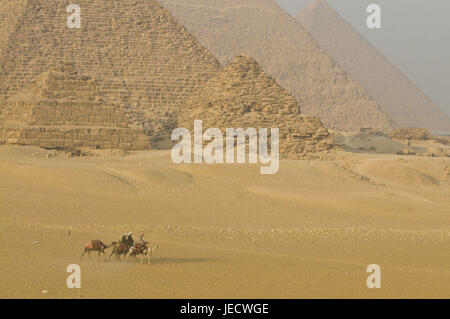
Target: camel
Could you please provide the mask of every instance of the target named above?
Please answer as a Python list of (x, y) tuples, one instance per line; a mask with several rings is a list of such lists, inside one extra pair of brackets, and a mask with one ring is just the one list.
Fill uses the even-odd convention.
[(100, 256), (101, 253), (105, 254), (105, 252), (104, 250), (109, 248), (116, 243), (112, 243), (112, 244), (108, 246), (104, 244), (101, 240), (93, 240), (86, 244), (84, 251), (81, 256), (80, 260), (82, 260), (84, 255), (85, 255), (87, 252), (89, 256), (92, 251), (96, 251), (98, 252), (98, 256)]
[(155, 243), (153, 246), (149, 247), (148, 242), (145, 242), (141, 243), (136, 243), (133, 251), (129, 253), (129, 257), (133, 257), (136, 259), (138, 255), (142, 255), (141, 260), (141, 264), (143, 263), (143, 259), (147, 257), (148, 264), (150, 264), (152, 255), (155, 250), (159, 247), (159, 243)]
[(130, 247), (127, 243), (121, 242), (114, 244), (114, 246), (112, 252), (109, 257), (110, 259), (114, 254), (117, 262), (118, 261), (120, 260), (120, 256), (122, 255), (125, 257), (126, 257), (129, 251)]
[(147, 247), (147, 242), (142, 242), (144, 243), (135, 243), (134, 246), (134, 250), (129, 253), (129, 257), (135, 257), (138, 255), (142, 254), (142, 256), (146, 252), (148, 248)]

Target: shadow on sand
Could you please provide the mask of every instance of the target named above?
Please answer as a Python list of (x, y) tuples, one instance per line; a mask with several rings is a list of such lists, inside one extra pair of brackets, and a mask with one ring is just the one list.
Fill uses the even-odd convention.
[(153, 257), (151, 260), (151, 264), (155, 265), (156, 264), (169, 264), (190, 263), (199, 263), (218, 262), (222, 262), (226, 260), (222, 258), (207, 257), (189, 258), (164, 257)]
[[(150, 265), (167, 264), (171, 264), (194, 263), (202, 263), (223, 262), (227, 260), (225, 258), (209, 257), (194, 257), (190, 258), (174, 257), (152, 257)], [(99, 258), (92, 257), (94, 258), (87, 258), (82, 261), (89, 262), (106, 262), (104, 263), (118, 262), (114, 259), (104, 258), (101, 257)], [(118, 263), (141, 263), (140, 257), (136, 259), (121, 259)], [(143, 264), (148, 264), (147, 259), (143, 259)]]

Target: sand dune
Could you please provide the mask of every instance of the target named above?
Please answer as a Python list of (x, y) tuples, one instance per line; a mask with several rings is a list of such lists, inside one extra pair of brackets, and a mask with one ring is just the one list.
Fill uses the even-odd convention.
[[(169, 151), (135, 152), (125, 156), (115, 152), (97, 151), (88, 157), (68, 158), (61, 153), (29, 147), (0, 146), (0, 255), (1, 297), (84, 298), (88, 297), (219, 298), (248, 298), (353, 297), (357, 298), (426, 297), (448, 298), (450, 279), (448, 267), (450, 260), (446, 251), (450, 242), (449, 204), (450, 200), (449, 159), (337, 152), (333, 161), (281, 161), (279, 174), (269, 177), (260, 175), (257, 165), (198, 165), (177, 166), (171, 163)], [(80, 262), (81, 249), (88, 240), (100, 238), (106, 243), (117, 241), (124, 231), (145, 232), (147, 239), (161, 243), (151, 265), (129, 262), (115, 263), (104, 257), (91, 256)], [(383, 288), (377, 291), (367, 290), (365, 268), (372, 263), (381, 264), (383, 272)], [(66, 268), (69, 263), (78, 263), (82, 268), (82, 290), (73, 291), (65, 287)]]

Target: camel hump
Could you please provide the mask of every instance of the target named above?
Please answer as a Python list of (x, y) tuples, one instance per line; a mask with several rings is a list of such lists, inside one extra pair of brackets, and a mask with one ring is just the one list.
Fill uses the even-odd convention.
[(86, 248), (91, 249), (93, 248), (93, 243), (91, 242), (89, 242), (86, 244)]

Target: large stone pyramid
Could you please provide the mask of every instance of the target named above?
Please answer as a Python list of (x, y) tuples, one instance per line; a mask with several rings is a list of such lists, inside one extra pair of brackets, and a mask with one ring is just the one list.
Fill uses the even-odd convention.
[(23, 145), (33, 145), (53, 149), (75, 149), (86, 148), (109, 149), (142, 150), (151, 148), (149, 133), (142, 128), (133, 127), (129, 126), (130, 111), (121, 106), (107, 101), (98, 90), (97, 83), (88, 77), (79, 75), (75, 72), (51, 70), (38, 76), (22, 91), (8, 99), (6, 104), (0, 110), (0, 143), (5, 143)]
[(224, 68), (201, 88), (194, 93), (180, 113), (177, 125), (193, 130), (194, 120), (203, 120), (203, 129), (212, 128), (218, 128), (225, 132), (226, 128), (280, 128), (280, 157), (286, 159), (308, 157), (314, 157), (329, 150), (333, 143), (329, 133), (318, 118), (304, 116), (300, 115), (300, 107), (297, 100), (289, 93), (277, 84), (275, 80), (264, 73), (262, 69), (255, 60), (244, 55), (240, 55)]
[(450, 119), (440, 110), (416, 87), (369, 42), (330, 6), (324, 2), (313, 2), (298, 15), (298, 19), (318, 43), (320, 47), (330, 53), (340, 66), (354, 79), (364, 87), (387, 114), (401, 126), (427, 128), (433, 130), (445, 132), (450, 132)]
[(224, 64), (232, 60), (234, 56), (244, 53), (256, 59), (268, 74), (272, 76), (298, 100), (302, 107), (302, 113), (319, 117), (328, 128), (346, 130), (358, 130), (363, 127), (373, 127), (388, 131), (395, 127), (395, 123), (381, 110), (368, 93), (345, 72), (328, 54), (321, 50), (314, 40), (295, 18), (286, 13), (272, 0), (160, 0), (161, 4), (170, 10), (178, 20), (182, 23)]
[(110, 101), (127, 104), (133, 108), (144, 111), (146, 116), (156, 121), (167, 121), (175, 110), (180, 107), (194, 89), (203, 83), (218, 70), (219, 64), (215, 57), (178, 23), (169, 12), (153, 0), (143, 0), (125, 1), (80, 0), (75, 3), (81, 7), (81, 29), (69, 29), (67, 25), (68, 14), (66, 9), (72, 1), (41, 0), (27, 1), (0, 0), (0, 17), (4, 18), (0, 27), (1, 34), (0, 39), (0, 90), (4, 96), (11, 97), (30, 83), (34, 78), (50, 69), (57, 69), (61, 63), (70, 63), (81, 74), (95, 78), (99, 84), (99, 89)]

